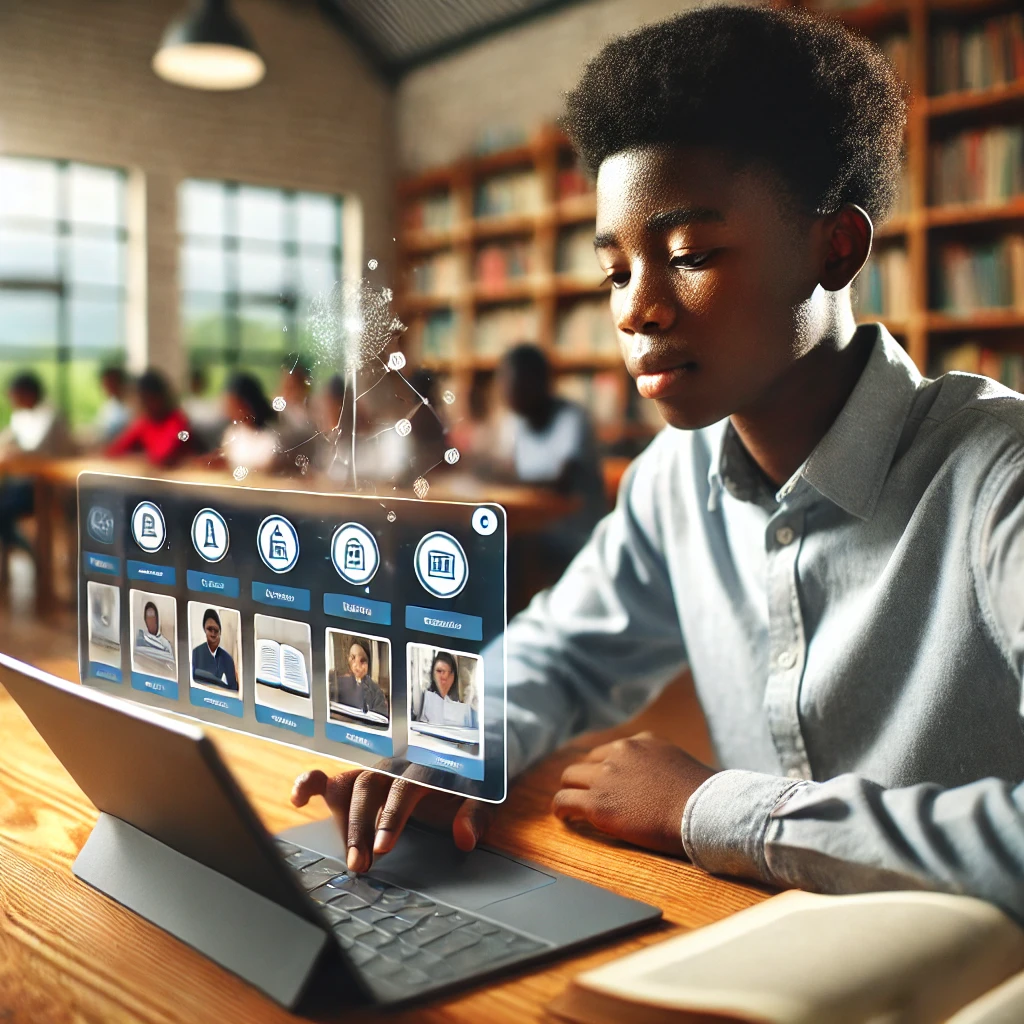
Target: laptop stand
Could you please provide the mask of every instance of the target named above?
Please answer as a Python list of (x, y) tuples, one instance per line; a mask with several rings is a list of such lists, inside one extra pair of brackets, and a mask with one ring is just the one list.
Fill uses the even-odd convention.
[(329, 940), (326, 932), (281, 906), (212, 869), (184, 855), (116, 817), (103, 812), (72, 868), (77, 877), (228, 969), (289, 1009), (296, 1006)]

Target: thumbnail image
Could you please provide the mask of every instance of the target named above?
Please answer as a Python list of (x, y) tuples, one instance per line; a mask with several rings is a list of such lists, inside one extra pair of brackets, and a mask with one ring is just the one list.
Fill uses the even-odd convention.
[(130, 590), (130, 628), (132, 639), (131, 661), (134, 672), (177, 681), (177, 665), (176, 600), (171, 596)]
[(423, 644), (409, 643), (407, 647), (408, 659), (409, 743), (441, 752), (457, 752), (465, 756), (477, 757), (481, 755), (482, 726), (480, 709), (483, 705), (483, 661), (478, 655), (451, 651)]
[(330, 628), (326, 629), (326, 654), (329, 721), (382, 732), (389, 732), (391, 720), (391, 665), (390, 642), (386, 639)]
[(255, 639), (255, 703), (290, 714), (312, 719), (313, 711), (310, 684), (312, 675), (310, 626), (305, 623), (256, 613), (254, 617)]
[(114, 667), (120, 670), (121, 663), (120, 618), (120, 591), (118, 587), (89, 580), (87, 589), (89, 661)]
[(237, 610), (190, 601), (188, 607), (189, 646), (191, 650), (191, 686), (200, 688), (241, 698), (242, 661), (241, 616)]

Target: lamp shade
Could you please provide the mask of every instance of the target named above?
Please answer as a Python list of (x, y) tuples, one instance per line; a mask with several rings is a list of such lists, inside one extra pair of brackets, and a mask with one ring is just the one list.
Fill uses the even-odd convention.
[(189, 11), (170, 24), (152, 61), (153, 70), (162, 78), (172, 83), (192, 88), (223, 91), (248, 88), (256, 84), (265, 76), (265, 66), (246, 27), (231, 11), (227, 0), (201, 0)]

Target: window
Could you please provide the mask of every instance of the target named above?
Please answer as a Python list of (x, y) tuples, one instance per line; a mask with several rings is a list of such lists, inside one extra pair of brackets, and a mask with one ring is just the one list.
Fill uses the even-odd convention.
[(191, 363), (203, 365), (217, 384), (235, 365), (260, 375), (268, 386), (276, 379), (283, 357), (291, 351), (308, 352), (305, 322), (311, 296), (330, 288), (341, 277), (342, 197), (325, 194), (264, 188), (229, 182), (186, 180), (179, 189), (180, 270), (183, 334)]
[(0, 156), (0, 386), (0, 422), (8, 416), (6, 382), (17, 370), (32, 369), (40, 375), (50, 396), (75, 426), (91, 420), (103, 399), (98, 378), (101, 365), (123, 359), (125, 340), (125, 260), (126, 248), (125, 205), (126, 177), (122, 170), (70, 162)]

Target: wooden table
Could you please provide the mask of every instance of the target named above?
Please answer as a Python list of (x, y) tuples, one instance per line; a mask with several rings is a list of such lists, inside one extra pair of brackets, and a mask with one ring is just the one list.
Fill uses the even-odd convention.
[[(147, 1024), (241, 1022), (260, 1024), (298, 1020), (237, 978), (73, 878), (70, 867), (98, 815), (0, 685), (0, 1021), (14, 1024), (143, 1022)], [(626, 895), (662, 906), (667, 921), (662, 927), (496, 981), (398, 1014), (346, 1013), (343, 993), (332, 994), (329, 1005), (313, 1009), (313, 1019), (460, 1022), (472, 1024), (545, 1020), (545, 1006), (577, 972), (689, 927), (704, 925), (757, 902), (769, 894), (758, 888), (709, 877), (686, 863), (564, 827), (549, 814), (549, 803), (565, 763), (611, 733), (581, 741), (548, 760), (515, 785), (488, 837), (489, 844)], [(299, 771), (319, 765), (337, 771), (336, 763), (260, 740), (209, 729), (268, 827), (274, 832), (324, 815), (322, 806), (296, 810), (286, 801), (291, 781)], [(675, 685), (624, 731), (629, 732), (679, 719), (680, 703), (694, 707), (692, 690)], [(696, 715), (683, 714), (682, 735), (671, 737), (707, 759), (707, 739)], [(74, 663), (38, 661), (44, 668), (75, 679)]]

